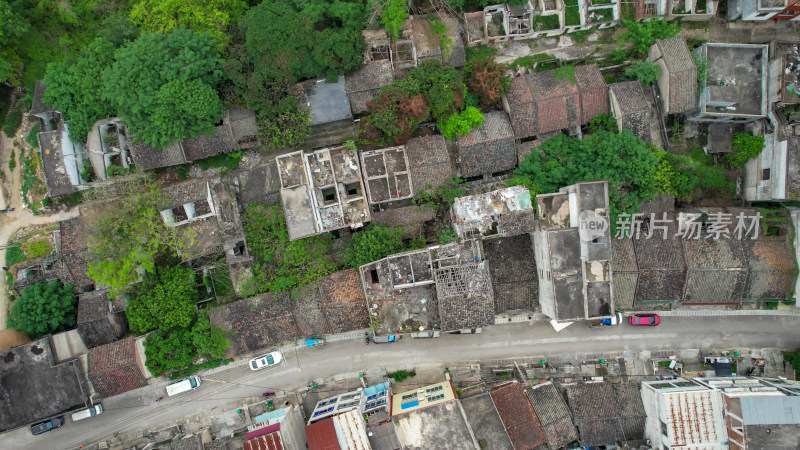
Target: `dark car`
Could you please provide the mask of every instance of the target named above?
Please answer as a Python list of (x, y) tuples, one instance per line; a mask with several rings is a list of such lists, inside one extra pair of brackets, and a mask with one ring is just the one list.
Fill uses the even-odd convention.
[(655, 326), (659, 325), (660, 321), (660, 317), (656, 314), (636, 314), (631, 316), (630, 317), (630, 324), (636, 326)]
[(65, 421), (63, 415), (58, 417), (52, 418), (46, 421), (31, 425), (31, 433), (34, 435), (38, 435), (50, 431), (63, 425)]
[(390, 343), (398, 341), (402, 338), (402, 335), (388, 335), (384, 336), (373, 336), (372, 338), (373, 342), (377, 344), (386, 343)]

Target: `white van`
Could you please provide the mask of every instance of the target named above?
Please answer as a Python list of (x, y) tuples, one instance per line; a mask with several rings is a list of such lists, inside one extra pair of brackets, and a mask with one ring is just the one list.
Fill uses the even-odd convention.
[(103, 409), (102, 404), (96, 404), (89, 408), (75, 412), (71, 416), (73, 421), (83, 420), (84, 419), (93, 417), (102, 413)]
[(191, 391), (197, 388), (201, 385), (201, 379), (197, 376), (192, 376), (183, 380), (175, 382), (170, 384), (166, 387), (167, 395), (172, 396)]

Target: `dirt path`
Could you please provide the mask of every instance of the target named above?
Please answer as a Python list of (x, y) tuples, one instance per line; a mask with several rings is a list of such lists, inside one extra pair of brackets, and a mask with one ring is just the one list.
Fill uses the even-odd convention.
[[(11, 151), (15, 149), (13, 145), (14, 139), (9, 138), (0, 130), (0, 169), (4, 173), (3, 193), (8, 207), (16, 208), (11, 212), (0, 212), (0, 246), (5, 246), (18, 229), (34, 225), (43, 225), (56, 223), (77, 216), (79, 212), (77, 208), (53, 214), (42, 214), (35, 216), (28, 210), (22, 208), (21, 195), (21, 179), (20, 146), (15, 151), (16, 166), (13, 171), (9, 170), (8, 164)], [(8, 315), (8, 289), (5, 276), (0, 274), (0, 330), (5, 329)], [(0, 262), (5, 263), (6, 250), (0, 248)], [(21, 142), (18, 129), (16, 138), (17, 142)]]

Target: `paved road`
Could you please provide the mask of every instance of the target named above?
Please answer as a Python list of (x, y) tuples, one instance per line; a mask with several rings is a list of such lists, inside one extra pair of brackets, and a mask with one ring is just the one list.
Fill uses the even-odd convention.
[(173, 425), (184, 417), (217, 408), (224, 410), (235, 408), (266, 390), (295, 389), (315, 378), (379, 368), (391, 370), (445, 365), (459, 362), (482, 361), (531, 356), (547, 356), (646, 349), (655, 350), (690, 348), (800, 348), (800, 317), (730, 317), (668, 317), (657, 328), (633, 327), (625, 324), (614, 328), (589, 329), (585, 325), (575, 324), (557, 334), (543, 321), (487, 327), (482, 335), (446, 335), (434, 340), (403, 339), (399, 343), (367, 346), (362, 342), (335, 343), (322, 348), (304, 350), (298, 361), (294, 353), (285, 354), (288, 364), (252, 373), (247, 366), (239, 366), (205, 378), (202, 387), (196, 391), (156, 403), (153, 399), (165, 393), (159, 389), (145, 396), (103, 402), (106, 410), (101, 416), (75, 423), (68, 418), (64, 428), (33, 438), (25, 428), (10, 431), (0, 438), (0, 448), (74, 448), (83, 443), (93, 443), (106, 438), (115, 432)]

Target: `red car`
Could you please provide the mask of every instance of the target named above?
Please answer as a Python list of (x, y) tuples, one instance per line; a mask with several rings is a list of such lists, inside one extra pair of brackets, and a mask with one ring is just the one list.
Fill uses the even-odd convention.
[(631, 316), (630, 317), (630, 324), (634, 326), (655, 326), (659, 325), (660, 321), (660, 317), (656, 314), (636, 314)]

